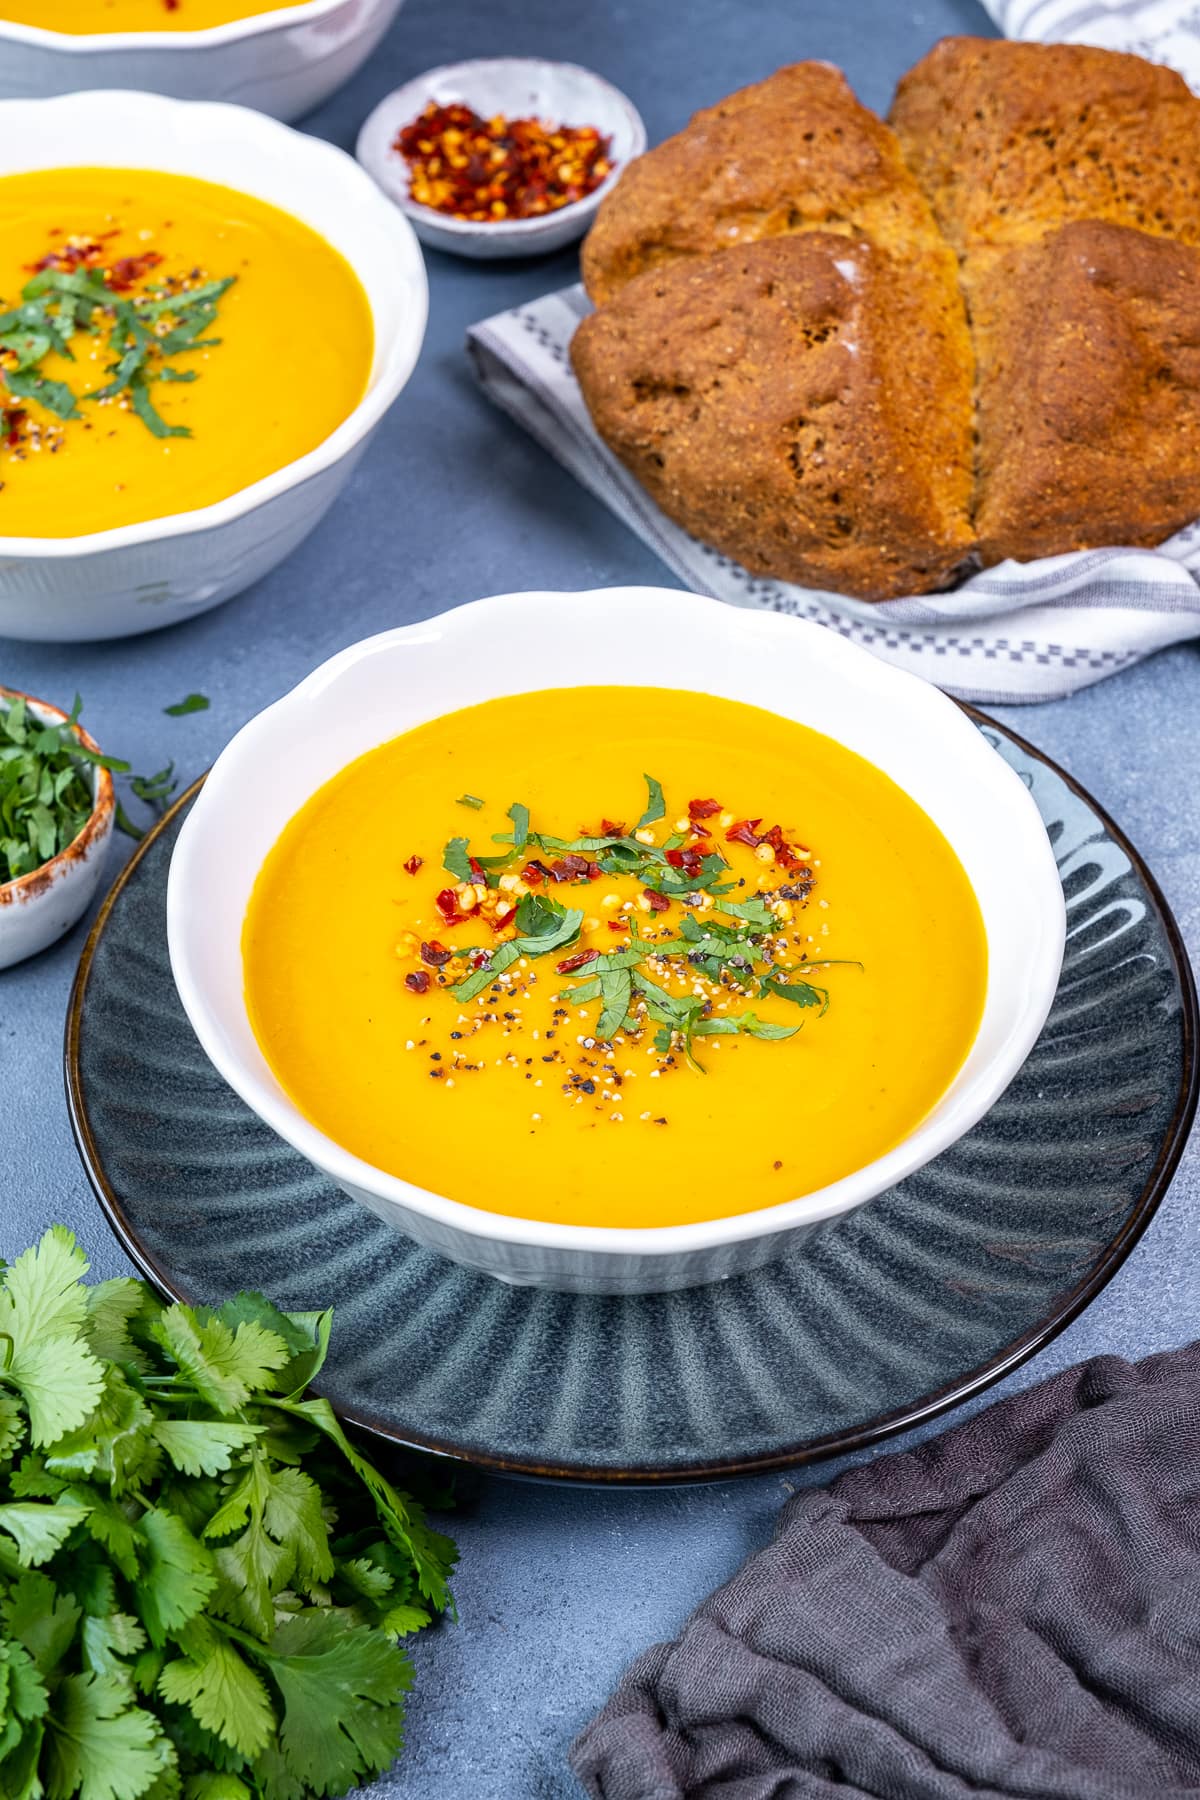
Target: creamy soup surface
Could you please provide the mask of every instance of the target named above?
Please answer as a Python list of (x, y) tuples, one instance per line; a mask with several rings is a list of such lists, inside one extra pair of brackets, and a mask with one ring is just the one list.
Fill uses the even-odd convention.
[(349, 415), (365, 392), (373, 357), (373, 321), (367, 296), (349, 264), (323, 237), (293, 216), (251, 196), (191, 177), (137, 170), (66, 168), (0, 177), (0, 536), (65, 537), (198, 509), (225, 498), (314, 449)]
[(257, 1039), (282, 1085), (315, 1125), (368, 1162), (424, 1188), (495, 1213), (587, 1225), (664, 1226), (756, 1210), (822, 1187), (895, 1147), (936, 1104), (966, 1057), (981, 1018), (988, 961), (979, 907), (959, 861), (928, 817), (877, 768), (798, 723), (737, 703), (675, 690), (584, 688), (506, 698), (437, 719), (373, 750), (337, 774), (291, 821), (261, 868), (242, 935), (247, 999)]
[(0, 20), (42, 27), (48, 30), (78, 35), (150, 31), (197, 31), (276, 11), (299, 0), (0, 0)]

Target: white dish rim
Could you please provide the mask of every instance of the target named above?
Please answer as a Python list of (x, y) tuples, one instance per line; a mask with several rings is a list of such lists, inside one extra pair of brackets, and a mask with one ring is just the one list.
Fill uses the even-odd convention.
[[(189, 859), (200, 851), (187, 819), (172, 855), (167, 901), (167, 928), (172, 970), (181, 1000), (205, 1053), (228, 1085), (287, 1143), (343, 1187), (369, 1193), (400, 1209), (423, 1215), (452, 1234), (583, 1259), (621, 1257), (666, 1262), (765, 1237), (780, 1237), (850, 1210), (886, 1191), (934, 1159), (988, 1113), (1021, 1068), (1043, 1028), (1061, 972), (1066, 923), (1056, 859), (1035, 803), (1017, 774), (981, 740), (976, 723), (951, 699), (930, 683), (871, 656), (838, 635), (787, 615), (753, 611), (757, 627), (768, 633), (817, 632), (830, 659), (858, 665), (864, 657), (885, 686), (923, 696), (922, 703), (941, 714), (942, 729), (973, 756), (985, 747), (998, 786), (1025, 808), (1030, 847), (1056, 907), (1035, 950), (1030, 986), (1037, 999), (1003, 1048), (939, 1121), (927, 1116), (892, 1150), (817, 1191), (749, 1212), (667, 1227), (619, 1227), (570, 1225), (497, 1213), (447, 1198), (379, 1169), (345, 1149), (308, 1120), (278, 1086), (273, 1090), (227, 1046), (219, 1017), (195, 979), (188, 959), (183, 897), (189, 886)], [(529, 595), (497, 594), (367, 638), (336, 654), (242, 727), (218, 758), (202, 787), (197, 805), (219, 806), (224, 789), (240, 789), (245, 778), (239, 762), (289, 709), (328, 689), (347, 669), (397, 642), (417, 641), (428, 629), (464, 629), (464, 622), (500, 612), (521, 599), (576, 599), (540, 590)], [(728, 609), (720, 602), (686, 592), (632, 586), (586, 591), (590, 599), (650, 593), (694, 606)]]
[[(0, 101), (0, 121), (18, 109), (59, 109), (77, 114), (81, 104), (120, 102), (122, 107), (176, 114), (182, 108), (201, 121), (273, 140), (302, 140), (305, 155), (323, 158), (362, 190), (365, 202), (378, 210), (381, 229), (395, 231), (398, 214), (404, 251), (419, 274), (419, 309), (410, 318), (406, 332), (396, 332), (362, 398), (335, 430), (311, 451), (219, 501), (200, 508), (94, 532), (58, 538), (0, 535), (0, 558), (19, 560), (59, 560), (125, 549), (226, 526), (339, 463), (375, 428), (408, 380), (419, 358), (428, 318), (428, 285), (420, 249), (408, 220), (391, 204), (351, 155), (323, 139), (316, 138), (257, 110), (225, 101), (183, 100), (143, 90), (99, 88), (43, 98)], [(128, 167), (126, 159), (107, 161), (101, 155), (91, 167)], [(343, 0), (312, 0), (327, 9)], [(251, 187), (242, 190), (251, 198), (257, 197)], [(378, 318), (372, 306), (372, 323), (378, 328)]]

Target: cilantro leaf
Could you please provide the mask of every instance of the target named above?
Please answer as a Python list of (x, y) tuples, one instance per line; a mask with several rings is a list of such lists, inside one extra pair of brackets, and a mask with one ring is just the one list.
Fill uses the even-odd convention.
[(18, 1561), (26, 1568), (46, 1562), (59, 1549), (76, 1526), (87, 1517), (88, 1508), (69, 1504), (41, 1504), (34, 1502), (0, 1503), (0, 1531), (16, 1542)]
[(279, 1542), (288, 1544), (294, 1549), (297, 1574), (306, 1586), (327, 1582), (335, 1572), (327, 1528), (322, 1512), (321, 1493), (313, 1481), (299, 1470), (284, 1468), (269, 1477), (264, 1506), (264, 1517), (267, 1529)]
[(743, 1034), (766, 1040), (781, 1040), (793, 1036), (801, 1027), (797, 1025), (787, 1025), (759, 1019), (752, 1011), (737, 1014), (729, 1014), (722, 1017), (699, 1020), (693, 1027), (693, 1035), (732, 1035)]
[(645, 827), (664, 817), (666, 809), (662, 785), (657, 779), (647, 773), (644, 777), (648, 790), (648, 806), (637, 822), (636, 830)]
[(81, 1654), (87, 1668), (96, 1674), (105, 1674), (126, 1682), (131, 1681), (131, 1671), (124, 1659), (132, 1656), (146, 1646), (145, 1634), (133, 1616), (114, 1610), (105, 1617), (90, 1616), (84, 1619), (81, 1634)]
[(28, 1572), (13, 1584), (0, 1604), (0, 1615), (4, 1619), (7, 1637), (26, 1651), (39, 1671), (49, 1673), (62, 1661), (74, 1639), (82, 1611), (69, 1596), (57, 1594), (53, 1582), (41, 1572)]
[(89, 1266), (70, 1232), (56, 1226), (34, 1247), (24, 1253), (6, 1270), (0, 1296), (0, 1350), (6, 1338), (11, 1346), (6, 1369), (0, 1362), (0, 1384), (18, 1387), (28, 1408), (30, 1439), (35, 1446), (47, 1445), (63, 1432), (81, 1425), (100, 1396), (103, 1368), (88, 1350), (79, 1334), (88, 1301), (79, 1279)]
[[(522, 897), (514, 917), (520, 936), (505, 941), (489, 954), (490, 960), (485, 967), (475, 970), (452, 989), (461, 1002), (473, 998), (524, 956), (540, 956), (565, 946), (577, 937), (584, 919), (582, 910), (564, 908), (552, 899), (532, 893)], [(463, 948), (456, 953), (464, 957), (473, 953), (469, 948)]]
[(473, 810), (481, 810), (486, 802), (482, 799), (467, 792), (458, 797), (457, 804)]
[(410, 1603), (401, 1603), (389, 1609), (380, 1622), (380, 1629), (389, 1634), (403, 1637), (418, 1631), (430, 1622), (430, 1614), (425, 1610)]
[(725, 915), (743, 920), (758, 930), (767, 931), (771, 929), (775, 922), (768, 906), (764, 900), (756, 897), (744, 902), (722, 902), (718, 909)]
[(274, 1730), (274, 1717), (268, 1693), (260, 1676), (248, 1665), (232, 1642), (207, 1621), (196, 1621), (181, 1640), (185, 1655), (166, 1664), (158, 1680), (158, 1691), (170, 1702), (188, 1707), (199, 1724), (244, 1757), (253, 1757), (265, 1747)]
[(0, 1307), (0, 1318), (5, 1319), (3, 1329), (12, 1339), (15, 1350), (53, 1335), (76, 1332), (86, 1318), (88, 1295), (80, 1280), (90, 1267), (86, 1256), (76, 1243), (74, 1235), (63, 1226), (52, 1226), (39, 1243), (22, 1253), (4, 1272), (4, 1300)]
[(470, 866), (468, 845), (470, 841), (464, 837), (457, 837), (450, 840), (445, 847), (443, 854), (443, 867), (460, 882), (472, 882), (475, 876)]
[(230, 1469), (235, 1451), (253, 1442), (263, 1430), (263, 1426), (200, 1420), (159, 1420), (152, 1427), (154, 1438), (166, 1451), (173, 1465), (186, 1475), (214, 1475)]
[(411, 1684), (411, 1670), (405, 1656), (385, 1634), (357, 1625), (330, 1609), (292, 1619), (281, 1625), (264, 1659), (282, 1696), (284, 1712), (279, 1738), (285, 1761), (295, 1775), (308, 1781), (319, 1795), (342, 1793), (364, 1776), (387, 1768), (401, 1747), (401, 1718), (394, 1704), (396, 1693)]
[(10, 1457), (20, 1445), (24, 1435), (24, 1418), (17, 1396), (0, 1391), (0, 1460)]
[(508, 810), (507, 815), (513, 824), (512, 842), (515, 849), (523, 849), (527, 843), (529, 834), (530, 814), (528, 807), (517, 801)]
[(167, 1637), (200, 1613), (217, 1583), (211, 1555), (175, 1514), (159, 1506), (148, 1509), (140, 1520), (139, 1535), (143, 1545), (144, 1565), (136, 1593), (143, 1622), (153, 1644), (161, 1646)]
[(773, 994), (790, 1001), (802, 1008), (819, 1008), (821, 1017), (828, 1009), (830, 998), (828, 989), (804, 981), (786, 982), (773, 975), (769, 975), (761, 982), (762, 992)]
[(167, 1764), (170, 1750), (152, 1715), (130, 1704), (124, 1684), (104, 1675), (66, 1675), (55, 1692), (47, 1725), (46, 1788), (50, 1800), (68, 1800), (76, 1794), (83, 1800), (141, 1800)]
[(132, 1278), (114, 1278), (87, 1289), (87, 1342), (94, 1355), (103, 1360), (143, 1372), (148, 1368), (146, 1357), (131, 1337), (131, 1326), (151, 1310), (160, 1310), (145, 1283)]
[(608, 1040), (623, 1024), (631, 1005), (633, 980), (631, 971), (620, 968), (604, 972), (599, 979), (603, 1006), (597, 1025), (597, 1035)]
[(240, 1323), (234, 1332), (217, 1316), (201, 1321), (191, 1309), (179, 1304), (167, 1309), (152, 1331), (206, 1403), (218, 1412), (229, 1416), (246, 1405), (251, 1393), (266, 1386), (266, 1377), (289, 1361), (287, 1346), (278, 1335), (251, 1321)]
[[(163, 708), (165, 715), (174, 717), (183, 716), (209, 709), (211, 703), (208, 697), (201, 693), (194, 692), (188, 694), (184, 699)], [(171, 371), (164, 371), (164, 378), (175, 373)]]

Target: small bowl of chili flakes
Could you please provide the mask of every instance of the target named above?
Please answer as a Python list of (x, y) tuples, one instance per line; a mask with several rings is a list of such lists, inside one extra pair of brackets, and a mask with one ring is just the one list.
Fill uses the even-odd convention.
[(357, 140), (357, 159), (409, 218), (419, 238), (429, 246), (476, 259), (545, 254), (581, 237), (621, 169), (647, 147), (644, 123), (630, 101), (607, 81), (580, 66), (528, 58), (476, 59), (434, 69), (393, 91), (368, 117)]

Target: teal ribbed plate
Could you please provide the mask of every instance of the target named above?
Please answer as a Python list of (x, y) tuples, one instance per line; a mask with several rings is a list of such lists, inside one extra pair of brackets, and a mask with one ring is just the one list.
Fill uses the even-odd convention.
[(957, 1403), (1030, 1357), (1101, 1289), (1136, 1241), (1170, 1180), (1195, 1110), (1196, 995), (1178, 932), (1151, 877), (1127, 841), (1087, 796), (1036, 751), (979, 715), (980, 730), (1031, 787), (1057, 854), (1068, 910), (1067, 952), (1058, 995), (1043, 1034), (1021, 1074), (981, 1124), (933, 1164), (774, 1266), (715, 1286), (660, 1296), (599, 1298), (504, 1286), (417, 1247), (331, 1185), (267, 1129), (218, 1078), (195, 1040), (172, 985), (165, 935), (166, 871), (190, 793), (143, 844), (106, 903), (85, 949), (67, 1023), (67, 1085), (78, 1146), (103, 1207), (132, 1260), (166, 1293), (212, 1301), (250, 1285), (290, 1309), (336, 1305), (332, 1350), (320, 1387), (343, 1415), (390, 1440), (439, 1450), (493, 1468), (580, 1481), (675, 1481), (763, 1471), (854, 1449)]

